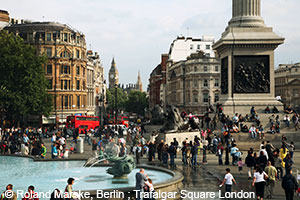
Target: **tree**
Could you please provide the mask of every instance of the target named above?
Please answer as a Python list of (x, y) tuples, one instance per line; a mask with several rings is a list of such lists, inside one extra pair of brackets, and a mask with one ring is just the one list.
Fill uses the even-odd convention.
[(136, 114), (144, 115), (145, 108), (149, 107), (148, 106), (148, 100), (145, 92), (135, 91), (134, 90), (129, 93), (127, 103), (126, 101), (125, 108), (127, 112), (129, 112), (138, 113)]
[(44, 65), (46, 64), (47, 60), (46, 56), (42, 55), (37, 55), (37, 50), (33, 47), (24, 43), (23, 39), (15, 35), (4, 30), (0, 31), (0, 100), (0, 104), (1, 110), (5, 110), (5, 115), (10, 121), (20, 122), (22, 118), (28, 115), (48, 115), (52, 110), (52, 97), (47, 91), (48, 82), (44, 74)]
[[(119, 88), (117, 88), (117, 104), (118, 109), (124, 109), (125, 107), (125, 105), (128, 99), (127, 93), (124, 92), (123, 89)], [(109, 88), (111, 89), (107, 90), (107, 96), (108, 106), (108, 110), (114, 110), (115, 108), (115, 95), (116, 89), (114, 88)]]

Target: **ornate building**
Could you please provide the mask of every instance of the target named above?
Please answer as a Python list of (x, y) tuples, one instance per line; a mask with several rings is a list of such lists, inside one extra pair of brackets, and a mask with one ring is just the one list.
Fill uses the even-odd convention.
[(109, 88), (113, 88), (117, 85), (118, 87), (119, 83), (119, 75), (118, 71), (116, 67), (116, 64), (114, 58), (112, 60), (111, 67), (109, 71)]
[(167, 68), (167, 74), (166, 97), (166, 104), (170, 104), (174, 105), (181, 110), (186, 110), (187, 112), (200, 113), (204, 113), (209, 105), (215, 103), (219, 101), (220, 91), (220, 62), (218, 58), (208, 56), (204, 52), (200, 51), (200, 52), (191, 54), (186, 60), (174, 63)]
[(104, 70), (102, 65), (101, 62), (99, 54), (97, 52), (93, 53), (93, 52), (94, 51), (90, 50), (88, 51), (87, 52), (87, 59), (88, 57), (87, 66), (87, 87), (88, 91), (87, 98), (87, 104), (88, 114), (90, 115), (94, 115), (98, 116), (100, 115), (99, 104), (98, 100), (102, 98), (104, 99), (101, 101), (105, 101), (106, 91), (106, 86), (104, 80)]
[(280, 96), (285, 106), (291, 105), (289, 106), (295, 107), (300, 105), (300, 63), (295, 63), (297, 64), (280, 64), (278, 68), (275, 71), (275, 94), (276, 96)]
[(4, 29), (3, 28), (9, 24), (10, 17), (9, 19), (9, 13), (7, 11), (1, 10), (0, 11), (0, 30)]
[(45, 75), (49, 82), (49, 93), (53, 95), (54, 99), (54, 107), (53, 114), (50, 118), (51, 120), (43, 118), (43, 124), (48, 123), (53, 123), (53, 119), (60, 122), (64, 122), (67, 115), (81, 114), (85, 115), (87, 112), (87, 70), (86, 43), (84, 34), (75, 30), (64, 24), (53, 22), (30, 22), (22, 21), (22, 24), (12, 24), (6, 28), (9, 32), (13, 32), (23, 38), (25, 43), (35, 46), (39, 54), (45, 54), (48, 58), (48, 62), (45, 67)]

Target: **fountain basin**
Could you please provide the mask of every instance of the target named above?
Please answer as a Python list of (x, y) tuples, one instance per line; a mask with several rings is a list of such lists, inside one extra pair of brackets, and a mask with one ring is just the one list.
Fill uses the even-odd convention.
[(97, 190), (103, 190), (107, 191), (116, 190), (125, 192), (129, 194), (129, 192), (134, 190), (135, 182), (135, 175), (139, 170), (140, 167), (145, 168), (145, 172), (153, 181), (156, 190), (167, 191), (178, 189), (180, 186), (183, 178), (181, 174), (162, 168), (152, 166), (144, 165), (137, 166), (128, 176), (128, 179), (119, 178), (115, 178), (111, 175), (107, 174), (106, 171), (110, 165), (106, 164), (98, 164), (91, 168), (83, 167), (85, 160), (47, 161), (48, 160), (42, 161), (26, 157), (10, 156), (0, 156), (0, 176), (3, 181), (0, 182), (0, 190), (4, 191), (7, 184), (13, 184), (15, 191), (20, 190), (27, 191), (27, 187), (30, 185), (34, 185), (36, 189), (36, 192), (47, 192), (52, 191), (57, 188), (64, 192), (69, 177), (75, 178), (75, 183), (72, 190), (88, 191), (91, 195), (95, 195)]

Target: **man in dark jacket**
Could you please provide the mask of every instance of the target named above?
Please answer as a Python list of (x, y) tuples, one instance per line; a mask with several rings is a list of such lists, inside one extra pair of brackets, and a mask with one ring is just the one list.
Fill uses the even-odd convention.
[(253, 152), (248, 151), (248, 154), (245, 160), (245, 164), (247, 165), (248, 169), (248, 179), (251, 179), (252, 178), (252, 174), (251, 173), (254, 169), (254, 168), (256, 165), (256, 161), (254, 157), (253, 156)]
[(145, 180), (146, 182), (147, 180), (148, 179), (146, 173), (145, 175), (144, 170), (142, 167), (139, 172), (136, 173), (136, 184), (135, 188), (137, 192), (137, 200), (138, 200), (142, 199), (141, 194), (143, 192), (143, 188), (145, 184)]
[(293, 200), (294, 194), (294, 193), (298, 188), (298, 184), (295, 177), (292, 174), (292, 170), (290, 167), (289, 170), (287, 170), (288, 173), (283, 177), (282, 182), (282, 187), (285, 191), (286, 200)]
[(171, 142), (171, 144), (168, 150), (168, 152), (170, 156), (170, 163), (171, 167), (174, 167), (175, 166), (175, 162), (174, 161), (176, 153), (176, 149), (174, 145), (174, 142)]

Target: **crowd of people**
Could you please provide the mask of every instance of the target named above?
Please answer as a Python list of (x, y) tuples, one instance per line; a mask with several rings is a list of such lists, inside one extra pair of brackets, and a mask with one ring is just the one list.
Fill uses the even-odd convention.
[[(218, 105), (212, 121), (210, 117), (211, 115), (209, 109), (200, 122), (195, 120), (194, 116), (183, 112), (182, 116), (184, 120), (188, 120), (191, 125), (196, 125), (199, 132), (192, 138), (186, 138), (179, 143), (175, 137), (169, 145), (163, 140), (157, 140), (158, 134), (155, 130), (148, 138), (144, 136), (145, 130), (142, 126), (137, 125), (126, 127), (118, 125), (112, 125), (106, 126), (102, 129), (98, 129), (82, 130), (80, 133), (78, 128), (72, 131), (73, 139), (67, 143), (68, 137), (72, 137), (64, 129), (60, 130), (55, 128), (51, 130), (40, 128), (10, 128), (0, 129), (0, 146), (1, 154), (20, 154), (31, 155), (36, 157), (45, 158), (47, 150), (44, 142), (45, 138), (50, 137), (51, 149), (51, 156), (53, 159), (60, 158), (68, 158), (69, 154), (76, 152), (76, 145), (78, 141), (79, 135), (83, 135), (87, 145), (91, 145), (93, 157), (103, 158), (105, 149), (108, 147), (114, 151), (115, 155), (123, 157), (129, 154), (134, 156), (137, 164), (140, 164), (143, 157), (146, 157), (149, 162), (159, 161), (164, 166), (176, 167), (175, 163), (175, 159), (181, 156), (182, 165), (195, 167), (195, 166), (208, 163), (207, 154), (210, 153), (216, 155), (218, 160), (219, 165), (229, 164), (228, 161), (231, 156), (231, 166), (237, 166), (238, 172), (243, 175), (245, 165), (247, 168), (247, 175), (248, 179), (253, 181), (250, 184), (256, 188), (256, 192), (258, 199), (263, 199), (265, 191), (265, 185), (268, 193), (267, 197), (271, 199), (274, 195), (274, 188), (279, 179), (282, 181), (282, 187), (286, 192), (286, 196), (292, 196), (291, 188), (293, 188), (293, 192), (298, 189), (297, 181), (291, 173), (294, 162), (294, 155), (295, 147), (293, 141), (288, 142), (287, 137), (282, 135), (281, 146), (276, 148), (272, 145), (270, 141), (265, 141), (266, 137), (263, 125), (256, 109), (252, 107), (249, 114), (242, 115), (237, 113), (231, 118), (225, 115), (221, 106)], [(268, 115), (268, 123), (271, 127), (266, 133), (275, 134), (280, 132), (281, 122), (285, 123), (286, 127), (290, 128), (290, 121), (292, 121), (296, 130), (299, 128), (299, 115), (289, 108), (285, 110), (284, 118), (281, 120), (276, 106), (271, 109), (268, 107), (263, 111)], [(259, 151), (255, 152), (253, 148), (249, 149), (248, 153), (244, 156), (233, 136), (241, 132), (249, 133), (250, 138), (258, 138), (262, 140)], [(151, 179), (144, 174), (144, 171), (140, 171), (136, 176), (137, 182), (136, 188), (148, 189), (150, 191), (154, 190)], [(219, 187), (225, 186), (225, 191), (231, 191), (232, 185), (237, 182), (231, 173), (230, 168), (227, 168), (225, 178)], [(220, 134), (216, 134), (214, 130), (219, 122), (222, 126)], [(201, 154), (201, 161), (198, 160)], [(250, 127), (246, 125), (252, 123)]]

